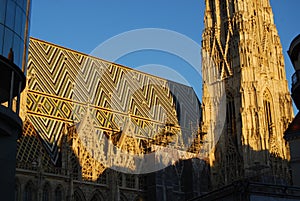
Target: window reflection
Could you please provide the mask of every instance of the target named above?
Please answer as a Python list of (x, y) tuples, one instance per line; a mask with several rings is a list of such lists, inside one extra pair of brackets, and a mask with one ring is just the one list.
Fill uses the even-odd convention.
[(0, 11), (0, 23), (3, 24), (4, 24), (5, 17), (6, 11), (5, 13), (6, 7), (6, 0), (0, 0), (0, 6), (1, 4)]
[(3, 52), (3, 44), (4, 32), (4, 28), (1, 24), (0, 26), (0, 53), (2, 56)]
[(20, 57), (21, 53), (20, 52), (20, 48), (19, 48), (21, 44), (21, 42), (18, 36), (16, 34), (14, 37), (13, 43), (14, 59), (14, 63), (18, 66), (20, 66)]
[(16, 6), (14, 1), (8, 1), (7, 4), (6, 14), (5, 21), (6, 26), (10, 28), (11, 29), (15, 28), (14, 27), (15, 15)]
[(1, 4), (0, 11), (0, 54), (4, 56), (4, 57), (8, 57), (11, 48), (14, 54), (14, 62), (18, 67), (22, 69), (23, 67), (22, 62), (23, 64), (23, 55), (28, 53), (23, 51), (27, 45), (30, 40), (24, 41), (26, 38), (29, 39), (28, 37), (25, 37), (25, 31), (27, 16), (26, 17), (27, 9), (27, 4), (28, 0), (0, 0), (0, 6)]
[(22, 23), (22, 19), (24, 15), (24, 14), (19, 6), (16, 7), (16, 11), (15, 20), (14, 29), (16, 33), (16, 34), (21, 35)]
[(10, 48), (12, 48), (13, 38), (13, 33), (10, 29), (6, 28), (4, 32), (4, 41), (3, 52), (3, 56), (8, 57), (9, 51), (10, 53)]
[(23, 5), (21, 6), (25, 9), (26, 9), (27, 3), (27, 1), (25, 0), (23, 0)]

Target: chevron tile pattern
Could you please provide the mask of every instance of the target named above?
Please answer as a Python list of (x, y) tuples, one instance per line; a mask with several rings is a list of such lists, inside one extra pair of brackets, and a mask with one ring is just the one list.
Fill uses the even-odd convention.
[(95, 127), (101, 135), (105, 131), (118, 131), (124, 129), (129, 121), (133, 129), (136, 138), (151, 139), (167, 124), (177, 128), (179, 139), (184, 143), (192, 141), (191, 137), (197, 133), (200, 116), (200, 104), (192, 88), (181, 84), (176, 83), (109, 62), (46, 42), (31, 38), (28, 57), (26, 115), (43, 142), (53, 162), (57, 163), (60, 143), (65, 124), (70, 125), (81, 121), (87, 112), (93, 116)]

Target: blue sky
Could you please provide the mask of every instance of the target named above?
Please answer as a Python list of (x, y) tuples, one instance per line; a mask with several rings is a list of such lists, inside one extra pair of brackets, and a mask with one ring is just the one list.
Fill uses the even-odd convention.
[[(200, 48), (203, 26), (204, 0), (134, 0), (92, 0), (86, 1), (72, 0), (33, 0), (32, 5), (31, 26), (30, 35), (34, 37), (88, 54), (93, 54), (103, 58), (100, 54), (94, 51), (97, 47), (105, 42), (111, 44), (114, 40), (109, 39), (118, 39), (122, 33), (126, 35), (129, 31), (139, 29), (154, 28), (158, 31), (166, 32), (166, 38), (160, 38), (159, 43), (152, 46), (149, 44), (144, 50), (132, 51), (128, 50), (126, 55), (122, 55), (113, 61), (127, 66), (159, 75), (191, 85), (199, 96), (201, 96), (201, 76), (197, 70), (198, 64), (189, 63), (186, 58), (190, 55), (194, 56), (193, 59), (197, 59), (197, 54), (200, 59), (200, 50), (193, 51), (198, 45)], [(300, 28), (299, 24), (300, 14), (299, 10), (300, 4), (300, 0), (271, 0), (275, 21), (281, 40), (286, 65), (287, 77), (290, 84), (290, 78), (293, 73), (293, 69), (286, 52), (292, 39), (300, 32)], [(187, 51), (184, 46), (180, 46), (173, 38), (172, 36), (181, 37), (182, 41), (189, 41), (194, 48)], [(120, 44), (123, 46), (135, 43), (138, 39), (133, 35), (130, 39)], [(175, 53), (170, 50), (172, 44), (181, 51)], [(160, 45), (166, 41), (168, 41), (169, 46), (160, 49)], [(150, 31), (142, 36), (148, 38), (154, 37)], [(190, 40), (195, 41), (194, 45)], [(120, 47), (114, 46), (117, 50)]]

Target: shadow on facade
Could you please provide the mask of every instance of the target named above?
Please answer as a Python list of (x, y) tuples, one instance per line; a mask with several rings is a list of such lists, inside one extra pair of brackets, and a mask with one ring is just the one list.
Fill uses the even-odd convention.
[(243, 144), (241, 152), (237, 147), (220, 145), (220, 144), (224, 143), (224, 138), (221, 138), (218, 143), (215, 150), (215, 161), (212, 162), (211, 171), (211, 176), (212, 184), (213, 188), (218, 188), (229, 184), (235, 181), (242, 179), (247, 179), (251, 181), (265, 183), (270, 184), (287, 185), (291, 185), (291, 173), (289, 172), (288, 161), (285, 159), (269, 152), (268, 150), (254, 150), (249, 146)]
[(201, 159), (195, 158), (178, 161), (174, 164), (162, 170), (144, 175), (126, 174), (107, 168), (97, 171), (97, 166), (90, 155), (79, 146), (73, 146), (76, 140), (70, 129), (76, 127), (69, 127), (69, 132), (63, 134), (63, 138), (58, 144), (60, 152), (59, 162), (55, 167), (47, 153), (37, 132), (28, 119), (24, 123), (24, 135), (18, 142), (16, 181), (16, 187), (15, 194), (18, 201), (52, 200), (98, 201), (111, 200), (132, 201), (153, 200), (214, 200), (216, 196), (221, 199), (232, 196), (240, 196), (240, 200), (244, 200), (244, 196), (286, 196), (292, 199), (300, 194), (299, 189), (288, 187), (291, 183), (291, 176), (288, 166), (288, 161), (272, 154), (266, 150), (257, 151), (248, 146), (243, 146), (242, 151), (247, 153), (248, 159), (243, 158), (241, 154), (230, 146), (222, 146), (225, 142), (222, 136), (217, 145), (215, 151), (215, 160), (210, 167), (208, 159)]
[(220, 144), (224, 143), (223, 138), (221, 138), (215, 149), (215, 160), (210, 168), (211, 181), (212, 185), (209, 191), (198, 197), (191, 199), (191, 201), (202, 201), (233, 200), (237, 201), (252, 200), (276, 200), (280, 201), (289, 200), (300, 200), (300, 188), (293, 187), (291, 181), (291, 173), (288, 165), (288, 161), (271, 153), (267, 150), (256, 151), (249, 146), (243, 146), (242, 149), (250, 157), (247, 159), (242, 157), (242, 155), (237, 155), (237, 152), (230, 150), (221, 150), (223, 146), (220, 147)]
[[(94, 201), (117, 200), (123, 201), (132, 200), (136, 201), (145, 200), (145, 192), (146, 188), (144, 175), (137, 175), (123, 174), (110, 169), (103, 168), (98, 175), (97, 168), (89, 153), (86, 152), (81, 148), (75, 151), (72, 143), (76, 143), (75, 139), (68, 135), (64, 134), (61, 140), (58, 144), (59, 148), (59, 157), (58, 162), (55, 166), (43, 145), (38, 133), (29, 120), (25, 120), (23, 135), (18, 142), (18, 146), (16, 176), (16, 187), (15, 192), (16, 200), (21, 201), (35, 201), (44, 200), (67, 201)], [(97, 177), (93, 177), (96, 173)]]
[(25, 120), (24, 125), (24, 131), (23, 135), (18, 142), (16, 181), (16, 200), (22, 201), (55, 200), (94, 201), (111, 200), (132, 201), (153, 200), (187, 200), (200, 195), (200, 192), (208, 192), (209, 174), (209, 167), (206, 161), (198, 159), (181, 160), (170, 166), (157, 172), (142, 175), (121, 173), (108, 168), (97, 170), (97, 164), (93, 160), (91, 155), (80, 146), (73, 146), (78, 143), (70, 131), (75, 127), (68, 127), (69, 132), (63, 134), (62, 140), (58, 143), (60, 153), (57, 165), (54, 165), (43, 144), (38, 134), (29, 120)]
[(80, 174), (79, 173), (81, 170), (78, 158), (74, 157), (71, 148), (62, 142), (58, 143), (60, 151), (58, 162), (55, 166), (47, 152), (42, 143), (43, 142), (31, 123), (27, 118), (24, 123), (23, 136), (18, 141), (15, 190), (15, 200), (20, 201), (37, 201), (41, 200), (68, 201), (99, 201), (106, 200), (103, 193), (98, 189), (104, 189), (104, 193), (107, 188), (102, 182), (101, 178), (92, 185), (88, 183), (88, 181), (83, 182), (80, 178)]

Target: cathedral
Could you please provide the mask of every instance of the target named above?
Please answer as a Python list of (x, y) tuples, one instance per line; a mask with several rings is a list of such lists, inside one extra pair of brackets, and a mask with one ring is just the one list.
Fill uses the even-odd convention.
[(16, 197), (19, 201), (24, 194), (26, 200), (74, 200), (78, 201), (91, 200), (185, 200), (193, 197), (195, 192), (200, 192), (200, 182), (208, 172), (207, 166), (198, 155), (201, 139), (199, 135), (201, 122), (200, 103), (193, 89), (190, 87), (131, 69), (40, 40), (31, 38), (29, 48), (27, 75), (27, 84), (21, 104), (22, 111), (20, 115), (23, 119), (23, 134), (18, 142), (16, 184)]
[(288, 145), (283, 136), (293, 118), (292, 102), (288, 88), (280, 39), (275, 26), (269, 0), (205, 0), (204, 30), (202, 36), (202, 85), (203, 95), (201, 104), (192, 88), (181, 84), (164, 79), (34, 38), (30, 39), (28, 55), (27, 83), (21, 99), (20, 114), (23, 121), (23, 133), (17, 143), (17, 162), (15, 182), (15, 201), (97, 201), (224, 200), (263, 200), (270, 195), (274, 200), (287, 194), (291, 200), (300, 195), (300, 190), (289, 190), (288, 186), (292, 185), (292, 174), (289, 167), (290, 154)]
[[(273, 19), (272, 10), (268, 1), (240, 1), (236, 0), (224, 1), (207, 0), (205, 14), (205, 28), (203, 32), (202, 52), (203, 60), (202, 70), (203, 74), (203, 129), (207, 134), (209, 140), (214, 141), (218, 138), (217, 144), (211, 143), (215, 147), (209, 159), (212, 176), (211, 180), (214, 187), (220, 187), (240, 178), (257, 177), (256, 180), (278, 184), (287, 184), (289, 176), (287, 162), (289, 158), (289, 154), (283, 135), (293, 116), (291, 99), (288, 89), (280, 40)], [(223, 105), (225, 117), (219, 116), (214, 111), (220, 111), (218, 105)]]

